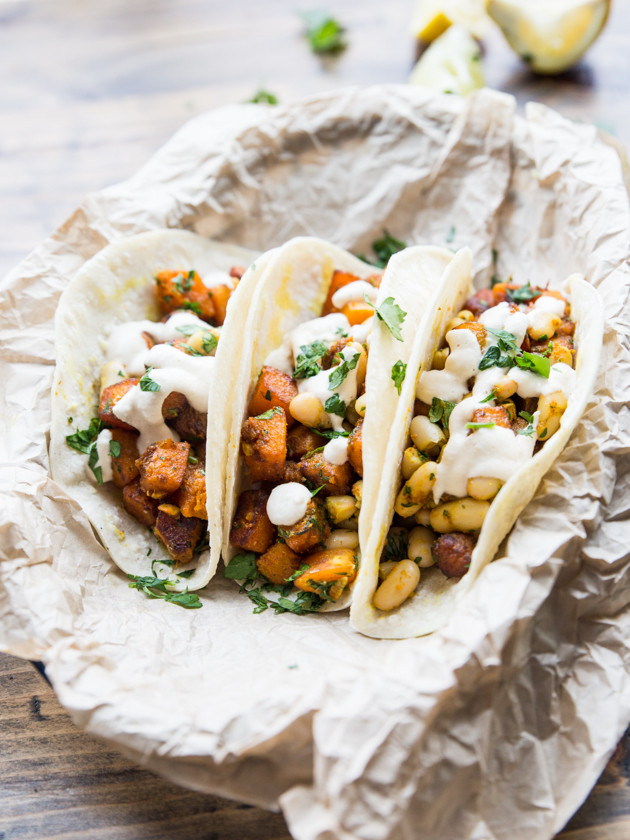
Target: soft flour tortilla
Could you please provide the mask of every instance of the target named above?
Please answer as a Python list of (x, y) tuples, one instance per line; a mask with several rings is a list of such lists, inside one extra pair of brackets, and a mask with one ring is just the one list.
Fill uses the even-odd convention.
[[(121, 491), (109, 483), (99, 486), (91, 479), (87, 466), (87, 456), (66, 445), (65, 437), (78, 429), (85, 429), (96, 414), (100, 387), (100, 371), (105, 359), (107, 337), (117, 325), (143, 319), (158, 321), (160, 314), (152, 275), (166, 269), (195, 269), (208, 287), (223, 282), (231, 266), (251, 264), (255, 254), (243, 248), (209, 241), (186, 231), (160, 230), (135, 236), (107, 247), (85, 264), (63, 293), (55, 316), (55, 338), (57, 362), (53, 384), (50, 459), (52, 477), (81, 505), (115, 563), (127, 574), (151, 575), (151, 560), (165, 556), (165, 548), (149, 529), (128, 514), (122, 506)], [(223, 364), (236, 364), (233, 330), (238, 334), (252, 292), (264, 263), (247, 271), (230, 300), (219, 344), (230, 345), (231, 353), (223, 355)], [(220, 500), (214, 498), (214, 506), (208, 504), (210, 549), (196, 557), (194, 574), (177, 587), (195, 590), (206, 585), (215, 572), (220, 554), (221, 536)], [(220, 421), (225, 406), (212, 403), (208, 415), (210, 425)], [(222, 484), (215, 473), (206, 470), (214, 484)], [(219, 476), (223, 475), (221, 462)]]
[[(229, 544), (229, 534), (238, 496), (246, 486), (246, 478), (239, 462), (241, 426), (247, 416), (247, 406), (265, 359), (270, 352), (281, 345), (286, 335), (300, 323), (320, 316), (335, 269), (365, 278), (375, 273), (375, 268), (328, 242), (315, 238), (296, 238), (270, 254), (251, 303), (249, 319), (243, 331), (243, 347), (241, 367), (236, 377), (229, 375), (226, 365), (212, 386), (221, 394), (221, 399), (231, 399), (234, 409), (231, 428), (208, 444), (208, 450), (227, 451), (225, 470), (226, 482), (223, 527), (223, 556), (226, 564), (238, 551)], [(453, 258), (452, 253), (439, 248), (419, 247), (405, 251), (418, 257), (416, 271), (411, 275), (399, 266), (407, 265), (404, 258), (397, 256), (390, 260), (379, 289), (379, 302), (390, 296), (408, 314), (401, 327), (403, 342), (395, 341), (385, 328), (377, 329), (380, 321), (375, 317), (372, 334), (387, 332), (391, 339), (392, 362), (387, 369), (391, 378), (391, 364), (400, 359), (405, 364), (411, 353), (421, 313), (425, 310), (444, 268)], [(373, 519), (385, 450), (389, 421), (385, 420), (373, 437), (374, 446), (363, 446), (364, 470), (363, 494), (360, 515), (360, 534)], [(384, 365), (372, 362), (374, 347), (371, 338), (366, 380), (384, 370)], [(350, 587), (336, 603), (324, 605), (323, 611), (344, 609), (352, 596)], [(399, 397), (390, 378), (393, 394), (391, 400), (386, 401), (393, 417)], [(227, 346), (220, 343), (216, 357), (227, 351)], [(387, 336), (382, 334), (379, 345), (387, 346)], [(366, 480), (366, 463), (369, 463), (370, 480)], [(211, 435), (221, 431), (217, 426)]]
[[(379, 564), (393, 516), (396, 495), (399, 489), (402, 455), (407, 442), (415, 395), (416, 376), (408, 376), (392, 422), (376, 376), (368, 381), (366, 417), (363, 438), (364, 452), (387, 421), (392, 429), (380, 475), (381, 479), (372, 522), (364, 524), (362, 560), (354, 592), (350, 618), (352, 627), (371, 637), (389, 639), (409, 638), (430, 633), (443, 626), (456, 609), (457, 602), (472, 585), (482, 570), (492, 559), (521, 512), (533, 497), (542, 478), (562, 451), (583, 412), (593, 389), (601, 351), (603, 331), (603, 307), (597, 291), (579, 275), (572, 275), (567, 281), (567, 291), (571, 300), (572, 317), (575, 321), (577, 388), (569, 399), (558, 431), (531, 460), (515, 473), (502, 488), (489, 509), (472, 555), (470, 569), (463, 578), (448, 578), (436, 567), (423, 569), (420, 584), (413, 596), (395, 610), (384, 612), (373, 607), (372, 600), (379, 582), (378, 575)], [(447, 322), (462, 306), (471, 292), (471, 254), (465, 248), (446, 267), (437, 293), (418, 330), (409, 370), (418, 371), (430, 369), (433, 354), (441, 342)], [(384, 362), (381, 379), (387, 379), (389, 361), (386, 348), (379, 346), (384, 336), (376, 334), (372, 347), (374, 363)], [(410, 254), (409, 270), (414, 271), (413, 258)]]

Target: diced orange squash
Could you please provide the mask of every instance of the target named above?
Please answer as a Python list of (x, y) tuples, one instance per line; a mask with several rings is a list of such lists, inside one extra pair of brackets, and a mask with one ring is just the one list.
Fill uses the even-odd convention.
[(500, 426), (506, 428), (511, 428), (510, 418), (506, 409), (501, 406), (491, 407), (487, 405), (482, 408), (478, 408), (473, 411), (472, 419), (472, 423), (479, 424), (483, 424), (492, 423), (496, 426)]
[(216, 325), (223, 325), (226, 315), (227, 305), (233, 289), (225, 284), (221, 284), (209, 288), (215, 310), (213, 320)]
[(270, 492), (262, 489), (245, 491), (240, 495), (230, 534), (230, 541), (233, 546), (260, 554), (266, 552), (274, 541), (276, 531), (267, 514), (266, 507)]
[(347, 303), (342, 307), (341, 311), (347, 318), (351, 326), (357, 325), (362, 323), (370, 317), (374, 315), (374, 307), (369, 305), (366, 301), (351, 301)]
[(117, 382), (103, 389), (100, 398), (98, 412), (99, 418), (106, 426), (135, 431), (134, 427), (115, 416), (114, 409), (117, 403), (129, 390), (137, 385), (139, 380), (133, 377)]
[(280, 585), (286, 582), (288, 578), (296, 572), (300, 565), (300, 557), (284, 543), (277, 542), (273, 545), (263, 554), (257, 559), (256, 564), (259, 572), (267, 579), (276, 585)]
[(296, 523), (290, 526), (283, 526), (280, 532), (282, 538), (290, 549), (298, 554), (304, 553), (311, 550), (317, 546), (322, 546), (330, 533), (330, 527), (327, 522), (324, 505), (317, 498), (311, 498), (307, 504), (305, 515)]
[(122, 495), (124, 509), (142, 524), (151, 527), (155, 524), (157, 516), (159, 501), (148, 496), (140, 487), (140, 479), (137, 477), (131, 482), (123, 487)]
[(362, 448), (362, 433), (363, 419), (360, 419), (350, 434), (348, 441), (348, 460), (356, 472), (362, 477), (363, 475)]
[(287, 423), (286, 416), (281, 408), (277, 408), (270, 411), (270, 416), (250, 417), (242, 427), (242, 449), (245, 461), (249, 469), (251, 481), (266, 480), (281, 480), (283, 473), (283, 467), (286, 460), (287, 448), (286, 442), (287, 434)]
[(332, 299), (337, 290), (345, 286), (360, 279), (358, 276), (346, 272), (335, 270), (332, 277), (331, 282), (322, 312), (322, 317), (338, 310), (333, 306)]
[(115, 486), (121, 488), (125, 486), (135, 479), (139, 473), (136, 461), (139, 457), (137, 444), (138, 438), (138, 432), (126, 430), (118, 428), (111, 429), (112, 441), (120, 445), (120, 455), (111, 455), (112, 467), (112, 481)]
[(140, 485), (143, 491), (153, 498), (160, 499), (167, 495), (175, 492), (182, 482), (187, 465), (190, 451), (190, 444), (186, 442), (177, 442), (167, 439), (151, 444), (137, 462), (140, 474)]
[(349, 462), (339, 465), (332, 464), (324, 458), (320, 451), (300, 461), (300, 469), (305, 478), (316, 488), (324, 485), (319, 495), (347, 495), (355, 478), (352, 468)]
[(484, 325), (477, 321), (469, 321), (458, 325), (453, 329), (462, 330), (466, 329), (473, 332), (476, 338), (480, 348), (483, 351), (485, 347), (487, 336), (487, 331)]
[(297, 424), (288, 432), (287, 439), (287, 457), (293, 460), (297, 461), (310, 453), (326, 444), (326, 439), (302, 424)]
[(173, 496), (172, 502), (179, 507), (184, 517), (195, 517), (204, 520), (208, 519), (206, 507), (206, 482), (205, 471), (201, 464), (194, 465), (188, 464), (181, 484)]
[(188, 518), (181, 515), (173, 515), (162, 508), (168, 506), (160, 506), (154, 528), (154, 533), (163, 543), (176, 564), (184, 564), (190, 562), (193, 558), (195, 548), (206, 526), (202, 520), (195, 518)]
[(215, 307), (209, 290), (195, 271), (174, 271), (170, 270), (159, 272), (155, 277), (158, 299), (162, 313), (167, 314), (179, 309), (187, 309), (193, 312), (204, 321), (211, 321), (215, 315)]
[(353, 581), (356, 574), (356, 561), (354, 551), (350, 549), (324, 549), (301, 558), (299, 562), (308, 564), (310, 568), (294, 580), (294, 584), (297, 588), (321, 595), (326, 593), (331, 600), (336, 600), (335, 595), (341, 594), (342, 588), (334, 585), (341, 581), (348, 583)]
[(289, 411), (289, 405), (291, 401), (298, 393), (297, 383), (290, 375), (270, 366), (263, 366), (248, 407), (248, 416), (253, 416), (263, 414), (273, 407), (283, 408), (289, 427), (293, 425), (294, 419)]

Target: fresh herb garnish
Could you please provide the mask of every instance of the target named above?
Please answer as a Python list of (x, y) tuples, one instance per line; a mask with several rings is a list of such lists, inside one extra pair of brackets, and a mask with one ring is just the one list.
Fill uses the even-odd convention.
[(300, 354), (298, 354), (296, 361), (296, 367), (293, 373), (294, 379), (303, 379), (310, 378), (317, 375), (321, 370), (319, 363), (322, 358), (328, 351), (327, 345), (320, 341), (316, 341), (308, 345), (300, 346)]
[(195, 465), (199, 463), (199, 459), (194, 455), (190, 454), (188, 456), (187, 463), (191, 465)]
[(277, 105), (278, 103), (278, 98), (272, 93), (261, 88), (245, 103)]
[(348, 361), (344, 358), (341, 363), (332, 370), (329, 376), (329, 389), (334, 390), (338, 388), (347, 377), (350, 371), (355, 369), (361, 355), (357, 353)]
[(527, 302), (539, 296), (540, 293), (535, 291), (531, 286), (528, 280), (526, 284), (516, 289), (506, 289), (506, 299), (511, 302), (518, 304)]
[(334, 394), (329, 398), (327, 399), (324, 408), (327, 413), (334, 414), (344, 419), (346, 415), (346, 405), (344, 401), (340, 399), (339, 394)]
[(167, 587), (176, 585), (176, 582), (159, 578), (155, 576), (139, 576), (128, 574), (127, 577), (132, 581), (129, 585), (129, 587), (145, 593), (148, 597), (165, 601), (187, 609), (194, 609), (201, 608), (202, 604), (199, 599), (197, 593), (189, 593), (187, 588), (182, 592), (177, 592), (167, 589)]
[(115, 458), (120, 457), (121, 453), (121, 445), (119, 441), (111, 440), (109, 443), (109, 452), (110, 456)]
[(551, 365), (548, 357), (530, 353), (526, 351), (522, 351), (522, 355), (517, 355), (515, 360), (518, 367), (526, 370), (530, 370), (537, 374), (549, 379)]
[(202, 336), (202, 346), (204, 351), (207, 356), (214, 352), (218, 344), (217, 336), (212, 333), (208, 332)]
[(455, 226), (451, 226), (445, 238), (445, 242), (450, 245), (454, 240), (456, 234), (456, 230)]
[(290, 583), (299, 577), (305, 572), (309, 570), (310, 566), (307, 564), (302, 564), (293, 574), (286, 578), (286, 583)]
[(495, 426), (495, 422), (481, 423), (475, 423), (471, 422), (466, 424), (466, 428), (474, 430), (484, 428), (490, 428)]
[(252, 552), (237, 553), (229, 562), (224, 571), (224, 575), (227, 579), (248, 581), (255, 580), (258, 576), (258, 572), (256, 564), (256, 555)]
[(401, 360), (397, 360), (392, 367), (391, 376), (399, 396), (401, 393), (402, 384), (406, 375), (407, 364), (402, 362)]
[(156, 392), (161, 390), (161, 386), (156, 382), (150, 378), (150, 374), (154, 367), (149, 367), (138, 383), (141, 390), (145, 392)]
[(381, 268), (385, 268), (391, 257), (395, 254), (407, 247), (405, 242), (394, 237), (385, 229), (381, 238), (376, 240), (372, 244), (372, 248), (377, 258), (374, 264)]
[(191, 311), (200, 316), (202, 315), (202, 311), (201, 307), (199, 303), (195, 301), (183, 301), (182, 305), (182, 309), (185, 310)]
[(311, 50), (317, 54), (334, 54), (342, 51), (348, 46), (345, 37), (345, 28), (333, 17), (323, 11), (313, 11), (301, 13), (306, 26), (306, 34)]
[(378, 318), (385, 323), (388, 328), (395, 339), (402, 342), (403, 340), (401, 333), (400, 328), (406, 317), (407, 313), (400, 308), (394, 301), (393, 297), (386, 298), (379, 306), (375, 306), (365, 294), (364, 296), (366, 303), (373, 307)]
[(504, 330), (495, 330), (487, 328), (489, 333), (495, 336), (498, 340), (497, 344), (490, 346), (480, 361), (479, 370), (485, 370), (495, 366), (509, 368), (515, 366), (532, 371), (548, 379), (550, 370), (550, 360), (544, 356), (523, 351), (516, 346), (516, 339), (514, 335)]
[(343, 429), (339, 430), (325, 429), (317, 429), (313, 427), (308, 427), (311, 431), (323, 437), (328, 439), (332, 439), (340, 437), (349, 437), (350, 432)]
[(428, 418), (433, 423), (441, 423), (444, 430), (448, 430), (451, 413), (456, 406), (456, 403), (434, 397), (429, 411)]
[(91, 448), (104, 426), (102, 422), (97, 416), (91, 419), (87, 430), (80, 430), (71, 435), (66, 436), (66, 444), (84, 454), (89, 454)]
[(533, 415), (525, 411), (520, 411), (518, 416), (524, 419), (529, 423), (533, 423)]
[(407, 557), (407, 540), (404, 532), (391, 530), (388, 534), (382, 555), (381, 562), (388, 561), (397, 561)]
[(284, 413), (283, 409), (277, 406), (276, 406), (259, 415), (256, 416), (252, 419), (265, 419), (263, 420), (269, 419), (275, 414)]
[(488, 395), (488, 396), (478, 402), (480, 402), (480, 404), (488, 402), (496, 398), (496, 389), (493, 389)]

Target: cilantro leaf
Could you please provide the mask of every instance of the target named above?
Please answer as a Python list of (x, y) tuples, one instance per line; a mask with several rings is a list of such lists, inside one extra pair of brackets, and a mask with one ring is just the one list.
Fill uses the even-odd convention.
[(448, 430), (451, 413), (456, 406), (456, 403), (434, 397), (429, 412), (428, 417), (431, 422), (436, 424), (441, 422), (444, 430)]
[(397, 360), (392, 367), (391, 377), (399, 395), (401, 394), (402, 384), (406, 375), (407, 364), (402, 362), (401, 360)]
[(349, 437), (350, 432), (343, 429), (339, 430), (325, 429), (317, 429), (313, 427), (307, 427), (313, 432), (314, 432), (322, 437), (329, 439), (333, 439), (339, 437)]
[(390, 258), (395, 254), (407, 247), (405, 242), (394, 237), (385, 229), (381, 238), (376, 240), (372, 243), (372, 248), (378, 260), (374, 264), (381, 268), (385, 268)]
[(259, 614), (267, 609), (271, 603), (259, 589), (246, 590), (247, 597), (254, 603), (255, 607), (253, 611), (254, 614)]
[(320, 341), (316, 341), (308, 345), (299, 346), (301, 352), (296, 359), (296, 367), (293, 374), (294, 379), (303, 379), (310, 378), (317, 375), (320, 371), (321, 367), (319, 363), (321, 359), (328, 351), (327, 345)]
[(154, 367), (149, 367), (138, 383), (142, 391), (147, 392), (156, 392), (161, 390), (161, 386), (156, 382), (150, 378), (150, 374)]
[(306, 36), (312, 51), (317, 54), (334, 54), (342, 51), (348, 46), (345, 37), (345, 28), (334, 18), (324, 11), (312, 11), (301, 14), (306, 26)]
[(480, 402), (480, 404), (488, 402), (496, 398), (496, 389), (493, 389), (488, 395), (488, 396), (478, 402)]
[(202, 345), (205, 355), (211, 355), (215, 351), (218, 344), (218, 340), (216, 335), (210, 332), (203, 334), (202, 341)]
[(111, 457), (120, 457), (121, 453), (121, 445), (119, 441), (111, 440), (109, 444), (109, 453)]
[(254, 580), (258, 577), (258, 572), (256, 564), (256, 555), (252, 552), (243, 552), (235, 555), (229, 562), (224, 571), (224, 576), (229, 579), (240, 581), (241, 580), (247, 581)]
[(343, 418), (345, 418), (346, 412), (346, 405), (344, 401), (340, 399), (339, 395), (335, 393), (331, 397), (327, 399), (324, 408), (327, 413), (334, 414)]
[(201, 608), (202, 604), (196, 593), (189, 593), (187, 589), (182, 592), (175, 592), (167, 589), (167, 586), (173, 586), (176, 582), (154, 576), (139, 576), (128, 574), (127, 576), (130, 580), (129, 587), (145, 593), (148, 597), (165, 601), (187, 609), (196, 609)]
[(474, 430), (484, 428), (490, 428), (495, 426), (495, 422), (481, 423), (475, 423), (471, 422), (466, 424), (466, 428)]
[(256, 416), (252, 419), (270, 419), (274, 414), (285, 413), (283, 409), (277, 406), (276, 406), (259, 415)]
[(261, 88), (249, 99), (245, 101), (248, 103), (259, 104), (278, 105), (278, 98), (272, 93)]
[(528, 280), (527, 283), (517, 289), (510, 289), (506, 290), (506, 299), (509, 301), (517, 304), (527, 302), (539, 296), (539, 292), (535, 291), (531, 286)]
[(89, 454), (93, 443), (95, 442), (100, 432), (105, 426), (97, 416), (90, 420), (89, 427), (85, 430), (79, 430), (73, 434), (65, 437), (67, 445), (84, 454)]
[[(403, 340), (401, 333), (400, 328), (406, 317), (407, 313), (402, 310), (394, 301), (394, 297), (387, 297), (379, 306), (374, 307), (377, 317), (384, 322), (395, 339), (402, 342)], [(367, 296), (365, 296), (366, 302), (372, 305)]]
[(305, 563), (300, 566), (293, 574), (286, 578), (286, 582), (289, 583), (293, 581), (300, 576), (305, 572), (309, 570), (310, 566)]
[(513, 356), (501, 352), (499, 345), (491, 345), (482, 358), (479, 364), (479, 370), (482, 371), (495, 366), (508, 368), (513, 366)]
[(360, 356), (357, 352), (350, 361), (344, 360), (332, 370), (329, 376), (329, 389), (334, 390), (338, 388), (347, 377), (350, 371), (356, 368)]
[(403, 531), (395, 530), (390, 530), (383, 550), (381, 562), (388, 561), (397, 561), (407, 557), (407, 540), (406, 535)]
[(517, 356), (515, 361), (518, 367), (526, 370), (530, 370), (537, 374), (546, 378), (549, 378), (551, 364), (549, 358), (547, 357), (523, 351), (521, 355)]

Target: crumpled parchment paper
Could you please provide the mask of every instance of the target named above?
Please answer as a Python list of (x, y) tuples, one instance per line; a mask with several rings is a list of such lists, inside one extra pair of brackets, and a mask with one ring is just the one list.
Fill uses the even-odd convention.
[[(336, 92), (287, 107), (233, 106), (191, 120), (131, 180), (89, 197), (64, 226), (7, 277), (0, 288), (0, 646), (9, 653), (43, 660), (58, 696), (77, 724), (146, 766), (183, 785), (283, 811), (297, 840), (467, 840), (542, 840), (560, 829), (587, 794), (630, 718), (629, 425), (630, 214), (618, 155), (589, 127), (570, 123), (542, 106), (530, 105), (525, 118), (516, 117), (510, 97), (483, 90), (464, 100), (408, 88), (382, 87)], [(607, 324), (598, 388), (579, 428), (502, 549), (503, 558), (489, 566), (446, 629), (428, 638), (390, 642), (363, 638), (349, 629), (345, 613), (311, 617), (251, 613), (251, 604), (219, 575), (203, 595), (204, 609), (188, 612), (133, 592), (100, 547), (80, 509), (48, 477), (49, 390), (54, 367), (53, 318), (58, 295), (83, 262), (107, 243), (133, 233), (164, 226), (189, 228), (205, 235), (263, 251), (301, 233), (321, 236), (360, 254), (386, 229), (411, 244), (469, 245), (474, 253), (477, 285), (488, 284), (491, 274), (558, 285), (570, 272), (581, 271), (603, 294)]]

